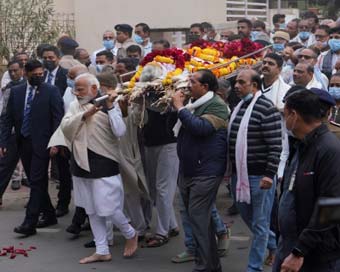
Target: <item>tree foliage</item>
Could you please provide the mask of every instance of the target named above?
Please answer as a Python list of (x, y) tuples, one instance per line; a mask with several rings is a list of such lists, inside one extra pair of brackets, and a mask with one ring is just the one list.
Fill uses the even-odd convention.
[(55, 13), (53, 4), (53, 0), (0, 0), (0, 56), (8, 60), (10, 59), (11, 55), (18, 51), (22, 51), (23, 50), (32, 53), (39, 43), (52, 43), (54, 44), (59, 34), (64, 31), (56, 20), (52, 20)]

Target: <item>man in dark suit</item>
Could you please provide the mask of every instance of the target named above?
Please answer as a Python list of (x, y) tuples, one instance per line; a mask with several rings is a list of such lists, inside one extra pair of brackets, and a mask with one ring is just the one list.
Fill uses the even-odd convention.
[[(58, 175), (57, 175), (60, 182), (58, 197), (58, 201), (56, 209), (56, 216), (59, 217), (66, 215), (69, 211), (68, 207), (70, 203), (71, 197), (72, 178), (70, 173), (69, 160), (70, 154), (67, 148), (63, 147), (52, 147), (52, 154), (54, 155), (52, 159), (52, 172), (56, 168)], [(43, 48), (42, 53), (43, 62), (45, 69), (45, 82), (58, 87), (60, 93), (63, 98), (63, 96), (67, 87), (67, 78), (68, 70), (63, 68), (59, 65), (60, 57), (60, 53), (58, 48), (54, 46), (50, 45)]]
[[(26, 216), (23, 223), (14, 229), (14, 232), (28, 236), (36, 234), (36, 227), (41, 227), (56, 224), (55, 210), (51, 202), (48, 192), (48, 177), (49, 151), (47, 148), (48, 143), (51, 136), (59, 125), (64, 114), (62, 98), (57, 88), (48, 84), (44, 83), (44, 72), (42, 64), (36, 60), (31, 60), (25, 65), (25, 69), (27, 78), (27, 83), (12, 88), (10, 94), (6, 111), (0, 118), (0, 158), (6, 154), (12, 129), (14, 127), (15, 129), (18, 151), (29, 180), (31, 189), (30, 196), (26, 211)], [(39, 212), (43, 212), (44, 218), (39, 222)]]
[[(5, 192), (10, 181), (14, 171), (19, 161), (19, 158), (17, 150), (16, 139), (14, 132), (10, 137), (8, 149), (9, 151), (6, 156), (0, 158), (0, 206), (2, 203), (2, 197)], [(7, 67), (10, 78), (10, 82), (4, 88), (0, 90), (0, 115), (6, 111), (8, 99), (10, 94), (10, 90), (15, 86), (26, 83), (26, 79), (23, 77), (24, 71), (24, 66), (22, 62), (17, 60), (13, 60), (8, 63)], [(19, 180), (15, 180), (18, 185), (17, 188), (13, 188), (14, 180), (12, 182), (12, 189), (19, 189), (21, 180), (17, 179)]]

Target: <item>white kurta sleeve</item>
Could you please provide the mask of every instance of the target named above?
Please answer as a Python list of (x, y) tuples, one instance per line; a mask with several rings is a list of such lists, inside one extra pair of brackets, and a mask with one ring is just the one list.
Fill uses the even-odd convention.
[(113, 134), (117, 137), (121, 137), (125, 134), (126, 130), (126, 126), (123, 119), (121, 110), (117, 101), (116, 103), (115, 101), (114, 106), (111, 110), (108, 111), (109, 119), (111, 127)]

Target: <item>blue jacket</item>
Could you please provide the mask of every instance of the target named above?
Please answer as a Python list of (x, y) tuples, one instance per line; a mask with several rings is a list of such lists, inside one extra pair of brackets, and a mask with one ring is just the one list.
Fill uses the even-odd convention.
[[(63, 117), (64, 113), (63, 101), (58, 88), (46, 83), (42, 83), (36, 91), (32, 104), (31, 113), (31, 135), (33, 151), (44, 156), (48, 156), (47, 147), (50, 138), (59, 125)], [(18, 139), (20, 136), (24, 113), (25, 102), (27, 83), (11, 88), (10, 95), (6, 111), (2, 113), (0, 120), (0, 147), (7, 147), (13, 126), (14, 128)]]
[(227, 106), (216, 94), (215, 97), (194, 111), (193, 115), (188, 109), (183, 109), (177, 114), (182, 123), (182, 126), (178, 135), (177, 148), (178, 155), (180, 162), (180, 172), (184, 177), (207, 176), (223, 176), (226, 169), (227, 147), (227, 121), (229, 113)]

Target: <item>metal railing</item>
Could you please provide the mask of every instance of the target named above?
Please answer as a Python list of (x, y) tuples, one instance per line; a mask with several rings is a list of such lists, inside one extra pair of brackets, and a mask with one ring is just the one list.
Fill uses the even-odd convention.
[(264, 0), (261, 2), (254, 2), (247, 0), (242, 1), (234, 0), (226, 0), (226, 21), (233, 21), (244, 18), (252, 18), (256, 17), (256, 18), (264, 21), (268, 21), (269, 11), (269, 0)]

